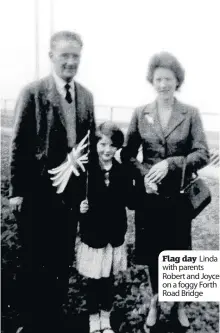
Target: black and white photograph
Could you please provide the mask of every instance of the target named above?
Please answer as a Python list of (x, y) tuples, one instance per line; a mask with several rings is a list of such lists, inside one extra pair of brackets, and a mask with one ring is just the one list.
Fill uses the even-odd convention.
[[(159, 272), (158, 257), (162, 251), (205, 251), (219, 251), (219, 156), (220, 112), (218, 101), (220, 66), (218, 1), (109, 0), (9, 0), (0, 3), (1, 20), (0, 89), (1, 137), (1, 333), (219, 333), (219, 301), (201, 301), (199, 297), (189, 301), (160, 301), (159, 296)], [(215, 279), (218, 293), (220, 272), (209, 276)], [(187, 290), (193, 290), (188, 282)]]

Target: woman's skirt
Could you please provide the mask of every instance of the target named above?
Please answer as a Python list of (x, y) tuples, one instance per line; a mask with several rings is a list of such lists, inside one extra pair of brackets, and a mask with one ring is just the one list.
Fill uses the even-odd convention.
[(99, 279), (103, 277), (110, 277), (111, 272), (116, 275), (121, 271), (125, 271), (127, 268), (127, 257), (126, 248), (125, 244), (118, 247), (113, 247), (109, 244), (103, 248), (98, 248), (98, 249), (90, 247), (86, 244), (82, 242), (80, 242), (77, 249), (76, 262), (77, 260), (77, 269), (79, 273), (86, 277), (90, 278)]
[(171, 198), (167, 198), (157, 195), (145, 195), (139, 203), (135, 213), (135, 227), (136, 231), (135, 246), (135, 258), (137, 264), (148, 265), (157, 260), (159, 253), (165, 250), (187, 250), (191, 249), (191, 220), (189, 212), (188, 202), (183, 199), (177, 197)]

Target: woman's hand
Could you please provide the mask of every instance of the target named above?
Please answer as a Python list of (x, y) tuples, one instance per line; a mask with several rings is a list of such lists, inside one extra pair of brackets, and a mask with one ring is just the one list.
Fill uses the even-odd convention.
[(166, 160), (162, 160), (164, 161), (161, 161), (152, 166), (150, 170), (146, 176), (145, 174), (145, 178), (144, 181), (148, 183), (160, 183), (167, 174), (168, 172), (168, 167), (169, 165), (167, 161)]
[[(147, 179), (144, 179), (144, 182), (146, 193), (151, 194), (158, 194), (158, 188), (157, 184), (152, 182), (148, 182), (148, 180)], [(146, 176), (144, 177), (146, 178)]]
[(86, 200), (82, 201), (80, 205), (80, 213), (84, 214), (85, 213), (87, 212), (89, 208), (88, 202), (87, 198)]

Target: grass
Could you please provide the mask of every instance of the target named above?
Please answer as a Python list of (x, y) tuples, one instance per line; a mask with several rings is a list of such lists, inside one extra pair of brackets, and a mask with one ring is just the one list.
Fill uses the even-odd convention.
[[(113, 326), (122, 333), (141, 333), (149, 304), (150, 298), (150, 291), (147, 272), (145, 267), (135, 265), (133, 260), (134, 240), (134, 215), (132, 211), (128, 211), (128, 222), (129, 226), (127, 236), (129, 263), (129, 267), (127, 271), (117, 276), (115, 283), (115, 302), (112, 316)], [(2, 178), (1, 191), (1, 197), (2, 209), (1, 213), (2, 223), (2, 276), (4, 300), (2, 306), (2, 333), (11, 333), (15, 331), (17, 316), (14, 303), (13, 292), (16, 281), (16, 270), (19, 264), (18, 256), (19, 248), (19, 242), (16, 231), (17, 227), (16, 221), (10, 211), (7, 198), (8, 194), (9, 150), (10, 136), (2, 134), (2, 167), (1, 174)], [(212, 203), (192, 222), (193, 249), (198, 250), (219, 250), (219, 185), (216, 181), (206, 180), (212, 192)], [(87, 323), (88, 321), (85, 300), (85, 279), (80, 277), (75, 268), (75, 263), (73, 263), (69, 287), (69, 301), (64, 307), (70, 327), (72, 327), (73, 318), (77, 318), (81, 332), (88, 331)], [(202, 333), (215, 333), (219, 332), (219, 304), (214, 302), (196, 302), (194, 303), (187, 303), (186, 307), (191, 326), (191, 328), (186, 332), (191, 333), (195, 332)], [(180, 329), (169, 326), (169, 315), (172, 303), (162, 303), (161, 322), (161, 327), (157, 329), (157, 332), (180, 332)], [(74, 305), (72, 294), (76, 295)], [(76, 330), (71, 329), (72, 332)]]

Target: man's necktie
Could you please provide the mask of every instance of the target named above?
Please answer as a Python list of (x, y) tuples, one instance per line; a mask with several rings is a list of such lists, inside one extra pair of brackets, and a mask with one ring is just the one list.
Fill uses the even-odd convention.
[(65, 86), (66, 91), (66, 95), (65, 98), (68, 103), (72, 103), (72, 99), (70, 91), (71, 86), (67, 83)]

